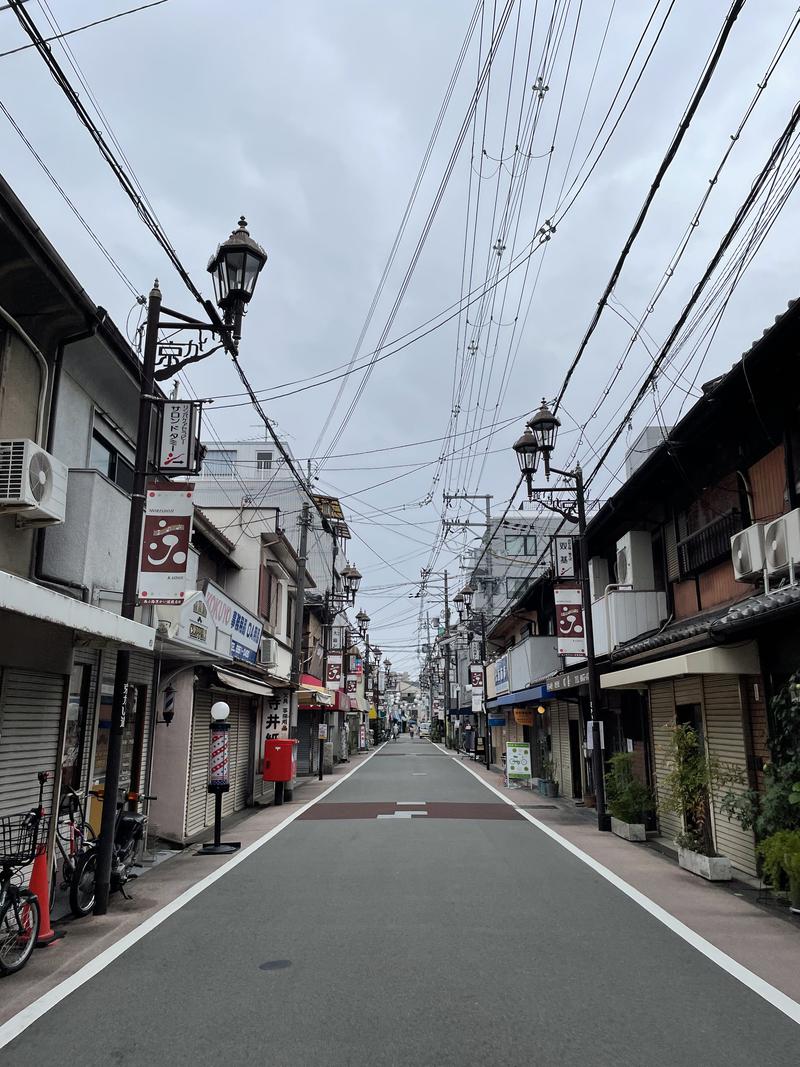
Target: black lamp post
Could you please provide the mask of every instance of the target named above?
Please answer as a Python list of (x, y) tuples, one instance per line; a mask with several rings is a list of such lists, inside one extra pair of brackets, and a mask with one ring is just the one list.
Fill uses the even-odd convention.
[[(230, 354), (237, 355), (244, 309), (252, 297), (259, 274), (267, 259), (267, 253), (248, 235), (243, 217), (238, 228), (219, 247), (207, 266), (213, 275), (218, 305), (223, 314), (222, 320), (210, 300), (203, 303), (207, 318), (203, 321), (162, 306), (162, 292), (156, 281), (149, 295), (141, 376), (135, 459), (124, 574), (121, 612), (122, 618), (133, 619), (138, 602), (137, 593), (140, 552), (151, 450), (151, 417), (157, 381), (170, 377), (185, 364), (199, 361), (196, 353), (156, 370), (159, 347), (159, 330), (168, 328), (175, 333), (186, 331), (215, 335)], [(104, 782), (104, 800), (98, 841), (94, 914), (103, 916), (107, 910), (110, 888), (117, 799), (118, 795), (130, 665), (130, 650), (120, 648), (117, 653)], [(210, 349), (201, 359), (217, 349)]]
[[(582, 471), (579, 465), (572, 471), (564, 471), (550, 466), (550, 457), (554, 448), (560, 421), (550, 410), (543, 398), (541, 407), (529, 421), (524, 432), (513, 446), (522, 474), (526, 480), (529, 500), (533, 494), (532, 480), (542, 458), (545, 476), (549, 480), (550, 474), (554, 473), (574, 483), (576, 496), (583, 610), (586, 639), (589, 686), (590, 723), (592, 741), (592, 766), (596, 797), (598, 830), (610, 831), (610, 819), (605, 810), (604, 763), (600, 740), (600, 691), (595, 656), (586, 534), (585, 499)], [(555, 505), (543, 505), (572, 521), (576, 518)], [(555, 492), (557, 489), (547, 487), (536, 492)]]
[(252, 297), (260, 271), (267, 262), (267, 253), (248, 233), (246, 219), (241, 215), (238, 226), (226, 241), (219, 245), (216, 252), (209, 261), (207, 269), (212, 275), (217, 304), (223, 312), (225, 325), (230, 327), (233, 340), (238, 341), (241, 337), (241, 326), (246, 307)]

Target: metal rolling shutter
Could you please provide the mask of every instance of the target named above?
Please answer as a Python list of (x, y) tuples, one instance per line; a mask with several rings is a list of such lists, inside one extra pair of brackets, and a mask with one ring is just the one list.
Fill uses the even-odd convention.
[(88, 788), (90, 781), (91, 765), (93, 753), (93, 740), (96, 729), (96, 718), (99, 678), (100, 653), (96, 650), (79, 649), (75, 651), (74, 660), (75, 665), (89, 665), (91, 669), (91, 679), (89, 688), (80, 779), (81, 789)]
[(248, 792), (248, 778), (250, 762), (251, 739), (250, 720), (250, 698), (240, 697), (230, 701), (231, 710), (230, 767), (231, 790), (223, 799), (223, 813), (242, 810), (245, 806)]
[(572, 795), (572, 782), (571, 757), (569, 739), (569, 706), (566, 702), (558, 701), (551, 704), (551, 732), (552, 748), (551, 757), (556, 767), (555, 774), (559, 784), (559, 790), (561, 794), (568, 797)]
[[(131, 683), (146, 687), (147, 693), (146, 706), (143, 710), (145, 717), (142, 747), (142, 759), (140, 779), (138, 786), (139, 791), (144, 790), (149, 756), (149, 746), (151, 727), (152, 690), (153, 674), (153, 658), (149, 654), (140, 652), (133, 652), (130, 659), (129, 678)], [(132, 788), (138, 788), (135, 784), (131, 782)]]
[(663, 790), (659, 786), (667, 772), (670, 732), (675, 723), (675, 705), (672, 679), (651, 683), (649, 690), (650, 707), (653, 741), (653, 755), (660, 830), (664, 836), (672, 839), (683, 830), (681, 818), (673, 812), (664, 810), (662, 806)]
[[(743, 780), (747, 780), (747, 764), (739, 682), (738, 675), (704, 675), (703, 680), (704, 710), (707, 748), (711, 756), (715, 756), (725, 765), (735, 766), (741, 773)], [(739, 823), (728, 819), (720, 810), (721, 795), (726, 791), (722, 790), (713, 799), (713, 811), (716, 845), (718, 851), (729, 858), (734, 866), (752, 876), (756, 876), (755, 843), (752, 832), (743, 830)]]
[(190, 837), (199, 832), (213, 821), (213, 796), (207, 793), (209, 755), (210, 751), (210, 711), (212, 703), (212, 694), (206, 690), (199, 690), (195, 692), (194, 700), (187, 786), (186, 822), (185, 829), (186, 836)]
[[(63, 708), (65, 680), (64, 676), (7, 669), (0, 673), (0, 814), (11, 814), (24, 811), (38, 802), (37, 772), (41, 770), (55, 771), (58, 759), (59, 730)], [(52, 796), (52, 780), (44, 794), (44, 807), (50, 809)]]

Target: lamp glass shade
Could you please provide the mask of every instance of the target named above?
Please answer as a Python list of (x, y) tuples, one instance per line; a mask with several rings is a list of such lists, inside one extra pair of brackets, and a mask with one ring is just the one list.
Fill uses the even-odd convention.
[(232, 232), (228, 240), (219, 245), (207, 268), (213, 279), (216, 301), (219, 307), (226, 310), (237, 304), (242, 305), (248, 303), (253, 294), (260, 271), (267, 261), (267, 252), (248, 234), (246, 219), (242, 215), (237, 229)]
[(549, 409), (543, 398), (541, 407), (529, 421), (528, 426), (534, 436), (537, 449), (548, 456), (553, 450), (560, 425), (560, 421)]
[(216, 701), (211, 708), (211, 718), (216, 722), (220, 722), (226, 720), (230, 714), (230, 707), (225, 701)]
[(527, 426), (523, 433), (513, 445), (513, 449), (516, 453), (521, 473), (526, 476), (530, 476), (536, 472), (539, 460), (539, 449), (533, 431)]

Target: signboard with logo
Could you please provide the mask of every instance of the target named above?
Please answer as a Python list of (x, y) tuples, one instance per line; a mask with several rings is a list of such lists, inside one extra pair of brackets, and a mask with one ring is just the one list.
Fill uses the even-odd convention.
[(330, 646), (333, 651), (342, 651), (344, 647), (344, 627), (340, 626), (332, 626), (330, 629)]
[(574, 545), (574, 539), (570, 536), (557, 536), (555, 540), (556, 568), (556, 574), (558, 578), (571, 578), (575, 577)]
[(506, 742), (506, 776), (508, 780), (521, 779), (530, 779), (532, 773), (531, 766), (530, 747), (529, 743), (513, 742)]
[(181, 474), (196, 473), (198, 469), (198, 453), (197, 444), (199, 403), (182, 400), (166, 400), (161, 403), (161, 421), (157, 467), (165, 474)]
[(514, 708), (514, 717), (516, 724), (526, 726), (533, 726), (533, 709)]
[(201, 584), (204, 592), (206, 605), (218, 631), (217, 648), (222, 651), (228, 652), (226, 645), (230, 640), (230, 654), (233, 659), (256, 664), (263, 631), (261, 622), (235, 601), (213, 582), (205, 579)]
[(495, 693), (500, 694), (507, 693), (509, 689), (509, 684), (508, 655), (503, 655), (494, 662)]
[(326, 673), (326, 677), (325, 681), (327, 688), (337, 690), (342, 688), (343, 680), (343, 673), (342, 654), (329, 653), (327, 661)]
[(193, 518), (193, 484), (172, 482), (149, 478), (147, 482), (137, 589), (138, 600), (142, 603), (181, 604), (187, 596), (186, 577)]
[(348, 675), (346, 682), (346, 692), (349, 694), (357, 694), (358, 677), (355, 675)]
[(554, 588), (556, 615), (557, 649), (559, 655), (576, 656), (587, 656), (587, 650), (581, 591), (580, 585), (561, 585)]
[(268, 710), (265, 710), (263, 722), (264, 730), (264, 739), (288, 739), (290, 732), (290, 713), (289, 690), (285, 689), (281, 690), (276, 689), (268, 702)]
[(471, 689), (471, 708), (474, 713), (479, 713), (483, 711), (484, 681), (484, 669), (482, 664), (471, 664), (469, 670)]
[(189, 644), (212, 653), (218, 652), (228, 656), (228, 650), (225, 646), (225, 642), (219, 642), (216, 624), (209, 611), (203, 593), (199, 591), (188, 593), (185, 603), (178, 605), (159, 605), (157, 609), (157, 631), (161, 637), (185, 644)]

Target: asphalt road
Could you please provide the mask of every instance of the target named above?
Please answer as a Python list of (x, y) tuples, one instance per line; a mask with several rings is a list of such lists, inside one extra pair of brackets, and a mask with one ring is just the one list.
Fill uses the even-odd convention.
[(0, 1053), (5, 1067), (28, 1067), (67, 1062), (82, 1066), (253, 1064), (396, 1065), (503, 1064), (591, 1067), (676, 1067), (694, 1063), (708, 1067), (799, 1062), (800, 1032), (794, 1023), (716, 966), (513, 810), (429, 742), (404, 738), (385, 747), (337, 789), (32, 1025)]

